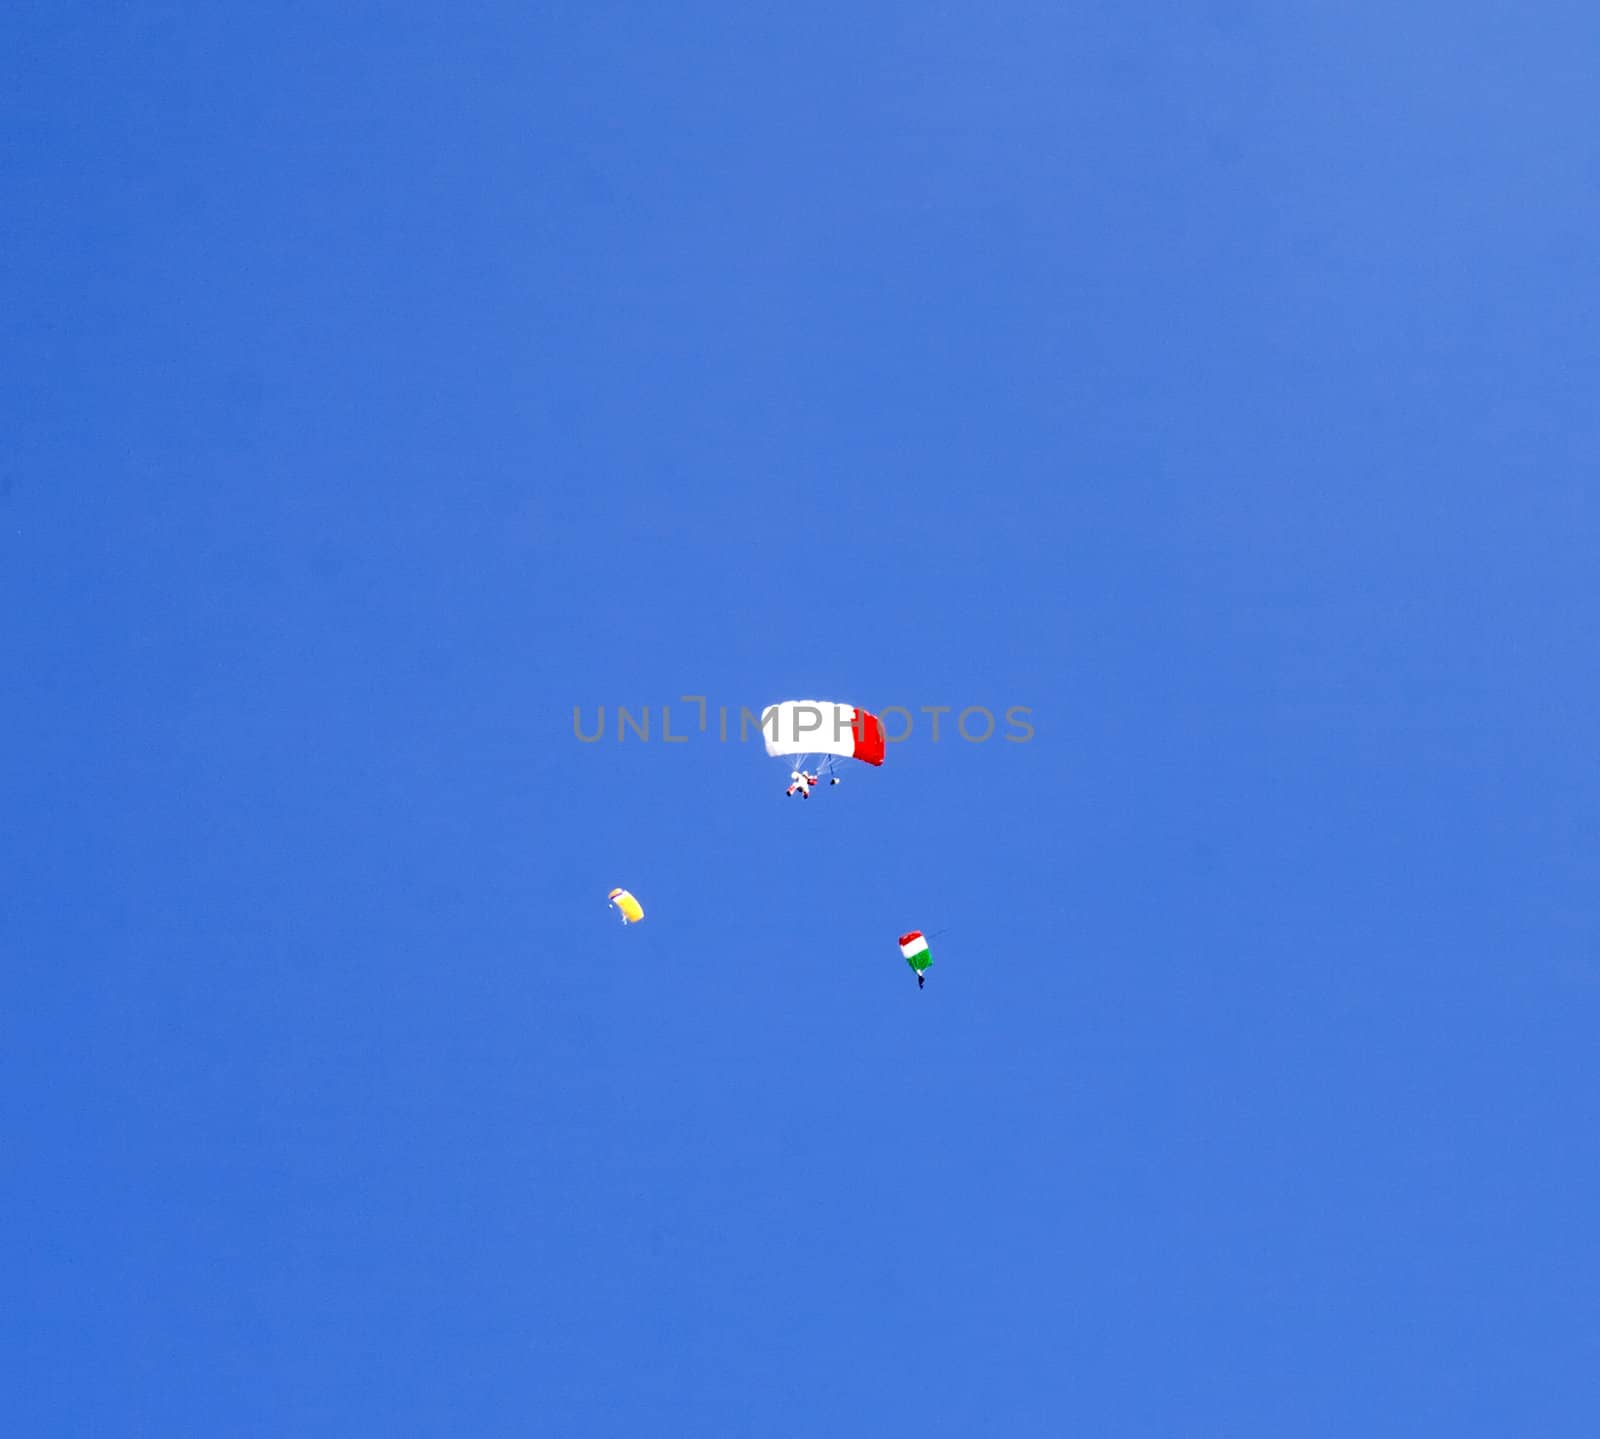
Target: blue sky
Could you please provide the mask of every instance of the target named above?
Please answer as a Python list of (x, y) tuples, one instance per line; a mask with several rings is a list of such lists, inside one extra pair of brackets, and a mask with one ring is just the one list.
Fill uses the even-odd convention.
[[(1600, 317), (1593, 6), (1200, 6), (647, 6), (9, 7), (0, 27), (7, 105), (0, 287), (0, 545), (4, 1022), (7, 1413), (18, 1434), (1591, 1435), (1600, 1416), (1597, 761)], [(576, 742), (572, 707), (648, 706), (692, 730), (691, 693), (733, 708), (810, 695), (878, 706), (1031, 707), (1029, 743), (912, 740), (803, 805), (755, 743)], [(894, 939), (945, 930), (920, 993)], [(648, 919), (624, 930), (604, 906), (614, 884), (637, 892)]]

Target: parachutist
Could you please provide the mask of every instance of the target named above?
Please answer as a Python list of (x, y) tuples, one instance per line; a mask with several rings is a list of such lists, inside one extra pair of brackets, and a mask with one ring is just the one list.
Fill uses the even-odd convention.
[(933, 963), (926, 937), (919, 931), (912, 931), (900, 936), (898, 942), (903, 956), (916, 975), (919, 991), (924, 985), (924, 972)]
[(791, 774), (792, 783), (785, 792), (787, 796), (791, 796), (798, 790), (804, 798), (809, 799), (811, 787), (818, 784), (819, 780), (816, 774), (793, 770)]

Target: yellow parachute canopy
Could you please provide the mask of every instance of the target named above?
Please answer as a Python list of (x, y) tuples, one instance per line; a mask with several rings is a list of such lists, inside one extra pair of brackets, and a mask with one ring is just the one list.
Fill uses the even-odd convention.
[(618, 887), (609, 893), (608, 899), (612, 906), (622, 913), (622, 922), (626, 924), (642, 920), (644, 912), (636, 898), (629, 892)]

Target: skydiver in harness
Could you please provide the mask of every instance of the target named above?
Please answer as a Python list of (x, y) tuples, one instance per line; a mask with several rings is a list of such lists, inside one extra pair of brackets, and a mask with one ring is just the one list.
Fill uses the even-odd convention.
[(797, 769), (791, 772), (792, 783), (785, 792), (787, 796), (792, 796), (797, 790), (801, 793), (803, 798), (809, 799), (811, 787), (819, 784), (819, 777), (814, 773), (803, 772)]

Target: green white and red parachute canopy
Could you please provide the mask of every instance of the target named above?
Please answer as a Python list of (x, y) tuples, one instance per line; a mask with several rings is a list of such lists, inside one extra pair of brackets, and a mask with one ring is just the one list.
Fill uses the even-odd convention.
[(910, 967), (919, 977), (919, 982), (922, 975), (932, 964), (931, 952), (926, 937), (919, 931), (912, 931), (900, 936), (898, 942), (903, 956)]
[(834, 770), (839, 760), (850, 759), (881, 767), (885, 757), (885, 732), (880, 718), (856, 706), (835, 702), (790, 700), (767, 706), (761, 714), (761, 724), (767, 756), (787, 759), (795, 769), (824, 773)]

